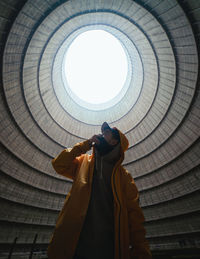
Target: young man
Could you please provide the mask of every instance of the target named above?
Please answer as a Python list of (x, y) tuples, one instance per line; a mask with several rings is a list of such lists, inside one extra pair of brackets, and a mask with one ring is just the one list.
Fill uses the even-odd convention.
[[(58, 217), (54, 232), (48, 248), (48, 255), (49, 259), (151, 259), (151, 254), (148, 243), (145, 237), (145, 230), (143, 226), (144, 218), (143, 214), (138, 202), (139, 196), (137, 188), (131, 175), (121, 164), (124, 159), (124, 153), (128, 148), (129, 143), (125, 135), (118, 128), (110, 128), (108, 124), (104, 122), (101, 128), (102, 134), (96, 135), (87, 140), (77, 144), (71, 149), (64, 149), (52, 162), (53, 166), (57, 173), (72, 179), (74, 181), (71, 189), (66, 198), (63, 208)], [(91, 155), (85, 153), (91, 149), (92, 147), (93, 151)]]

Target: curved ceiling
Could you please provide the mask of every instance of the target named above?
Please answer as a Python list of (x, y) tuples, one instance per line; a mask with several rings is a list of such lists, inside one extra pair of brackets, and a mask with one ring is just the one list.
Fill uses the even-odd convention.
[[(130, 144), (123, 165), (133, 176), (140, 192), (140, 202), (145, 214), (147, 233), (152, 249), (180, 248), (181, 235), (190, 235), (195, 240), (200, 231), (198, 220), (200, 206), (198, 192), (200, 187), (199, 163), (200, 159), (199, 144), (200, 117), (199, 74), (199, 25), (200, 2), (166, 0), (147, 1), (143, 0), (107, 1), (40, 1), (30, 0), (22, 2), (16, 1), (11, 5), (2, 1), (0, 21), (6, 36), (1, 38), (2, 66), (2, 82), (0, 109), (1, 113), (1, 191), (0, 195), (2, 205), (6, 210), (0, 214), (2, 222), (11, 222), (17, 226), (8, 232), (11, 226), (4, 224), (5, 235), (0, 236), (2, 244), (12, 242), (13, 237), (19, 233), (20, 243), (30, 243), (35, 232), (39, 233), (37, 242), (47, 244), (59, 211), (62, 207), (66, 194), (71, 187), (71, 182), (56, 174), (51, 165), (51, 161), (65, 146), (69, 147), (99, 132), (102, 122), (106, 121), (112, 126), (117, 127), (126, 134)], [(125, 86), (119, 97), (103, 109), (91, 109), (82, 106), (74, 100), (66, 89), (63, 79), (63, 59), (69, 45), (78, 34), (91, 29), (102, 29), (112, 34), (120, 40), (129, 58), (129, 72)]]

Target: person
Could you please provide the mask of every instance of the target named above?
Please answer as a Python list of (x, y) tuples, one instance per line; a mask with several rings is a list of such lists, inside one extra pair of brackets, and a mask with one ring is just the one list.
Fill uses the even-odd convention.
[[(57, 173), (73, 180), (72, 188), (67, 195), (62, 209), (58, 217), (47, 251), (49, 259), (148, 259), (152, 258), (151, 253), (147, 239), (145, 238), (146, 232), (143, 224), (145, 219), (141, 208), (139, 205), (139, 193), (131, 174), (121, 165), (124, 158), (124, 152), (128, 149), (129, 143), (125, 135), (116, 127), (111, 128), (106, 121), (101, 126), (101, 130), (102, 134), (95, 135), (71, 148), (64, 149), (57, 157), (52, 160), (52, 165)], [(92, 154), (85, 153), (92, 148)]]

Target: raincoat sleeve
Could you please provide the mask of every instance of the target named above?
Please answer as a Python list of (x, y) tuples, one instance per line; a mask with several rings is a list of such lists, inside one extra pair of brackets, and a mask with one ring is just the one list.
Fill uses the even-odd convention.
[(91, 146), (91, 142), (88, 140), (85, 141), (80, 143), (77, 143), (73, 148), (69, 148), (65, 149), (56, 157), (52, 160), (52, 163), (53, 167), (57, 173), (73, 180), (75, 179), (76, 173), (79, 165), (83, 159), (83, 154), (90, 150)]
[(126, 177), (126, 185), (125, 189), (127, 206), (128, 216), (129, 231), (130, 241), (131, 250), (130, 251), (130, 258), (133, 259), (151, 259), (152, 257), (148, 242), (145, 237), (146, 232), (144, 227), (143, 225), (145, 218), (144, 220), (144, 215), (139, 205), (139, 193), (134, 181), (134, 180), (129, 172), (127, 172)]

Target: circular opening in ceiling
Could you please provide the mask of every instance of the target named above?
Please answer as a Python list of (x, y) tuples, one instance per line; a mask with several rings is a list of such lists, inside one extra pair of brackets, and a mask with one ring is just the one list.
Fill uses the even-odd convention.
[(66, 53), (64, 63), (64, 71), (68, 86), (73, 93), (79, 98), (85, 102), (93, 104), (101, 104), (109, 101), (116, 97), (122, 89), (126, 81), (128, 70), (128, 60), (124, 48), (118, 39), (110, 33), (103, 30), (89, 30), (78, 35), (71, 43)]

